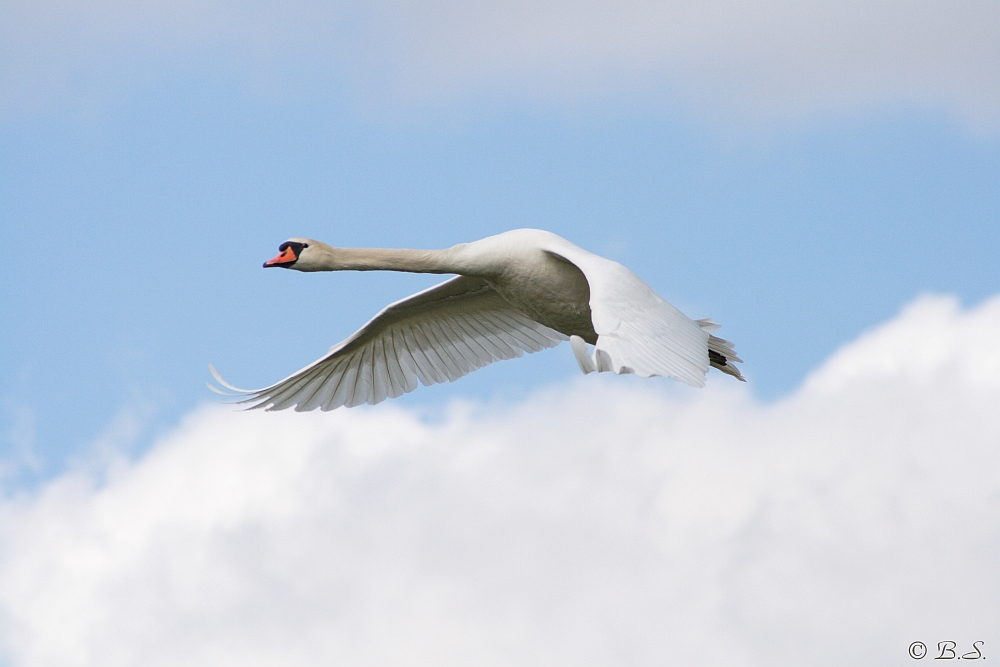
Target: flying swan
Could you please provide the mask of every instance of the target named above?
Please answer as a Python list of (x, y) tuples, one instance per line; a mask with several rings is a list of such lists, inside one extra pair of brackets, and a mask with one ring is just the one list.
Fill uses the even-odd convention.
[(256, 390), (241, 390), (224, 381), (214, 367), (209, 367), (217, 382), (238, 394), (250, 408), (313, 410), (372, 404), (415, 390), (420, 382), (427, 385), (454, 380), (488, 364), (552, 347), (569, 338), (581, 371), (670, 377), (698, 388), (704, 385), (709, 365), (744, 382), (735, 362), (741, 362), (730, 342), (711, 335), (718, 327), (711, 319), (691, 320), (661, 297), (627, 267), (584, 250), (551, 232), (523, 228), (443, 250), (369, 249), (336, 248), (312, 239), (293, 238), (279, 245), (280, 254), (263, 265), (304, 271), (377, 270), (459, 275), (388, 306), (350, 337), (330, 349), (323, 357), (274, 385)]

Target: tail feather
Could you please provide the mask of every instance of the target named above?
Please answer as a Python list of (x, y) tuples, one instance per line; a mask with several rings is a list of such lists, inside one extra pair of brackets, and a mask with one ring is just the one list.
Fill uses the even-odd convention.
[(733, 364), (742, 362), (735, 351), (733, 342), (711, 335), (711, 333), (720, 327), (709, 318), (700, 320), (696, 320), (700, 327), (710, 334), (708, 342), (709, 360), (711, 366), (744, 382), (746, 381), (739, 369)]

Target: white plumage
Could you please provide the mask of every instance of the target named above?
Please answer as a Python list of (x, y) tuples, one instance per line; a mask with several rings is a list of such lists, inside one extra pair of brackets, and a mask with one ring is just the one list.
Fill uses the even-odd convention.
[[(339, 270), (387, 270), (461, 274), (386, 307), (351, 337), (333, 347), (324, 357), (272, 386), (257, 390), (241, 390), (229, 384), (211, 367), (214, 377), (255, 408), (310, 410), (374, 403), (415, 390), (418, 385), (452, 381), (487, 364), (552, 347), (569, 338), (581, 370), (671, 377), (693, 386), (703, 386), (710, 364), (742, 381), (732, 344), (710, 334), (719, 327), (710, 320), (693, 321), (671, 305), (625, 266), (586, 251), (553, 234), (539, 230), (517, 230), (440, 251), (341, 249), (308, 239), (292, 239), (281, 245), (281, 255), (264, 264), (306, 271)], [(587, 342), (596, 343), (590, 354)]]

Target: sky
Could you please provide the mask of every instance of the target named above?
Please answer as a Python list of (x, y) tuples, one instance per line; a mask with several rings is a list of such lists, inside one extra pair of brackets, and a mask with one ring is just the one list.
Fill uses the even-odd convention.
[[(996, 423), (1000, 216), (1000, 9), (992, 2), (613, 2), (142, 2), (0, 1), (0, 309), (0, 665), (201, 663), (228, 659), (244, 664), (398, 664), (399, 654), (466, 664), (662, 664), (675, 649), (690, 663), (777, 664), (901, 660), (915, 639), (1000, 642), (995, 563), (1000, 553), (1000, 425)], [(713, 317), (744, 360), (745, 387), (714, 371), (703, 392), (656, 379), (581, 377), (567, 346), (487, 367), (455, 383), (425, 388), (380, 406), (323, 414), (262, 415), (233, 412), (205, 388), (210, 362), (237, 386), (265, 386), (314, 360), (385, 305), (440, 280), (430, 275), (268, 272), (259, 268), (287, 237), (307, 236), (340, 246), (439, 248), (519, 227), (541, 227), (628, 266), (691, 318)]]

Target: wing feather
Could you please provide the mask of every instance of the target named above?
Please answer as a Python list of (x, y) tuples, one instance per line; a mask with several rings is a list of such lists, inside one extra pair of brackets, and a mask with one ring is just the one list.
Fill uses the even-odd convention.
[(513, 354), (513, 349), (508, 346), (497, 336), (490, 333), (480, 322), (470, 319), (465, 322), (474, 331), (483, 347), (489, 351), (494, 361), (508, 358), (507, 355)]
[[(325, 376), (321, 384), (313, 395), (309, 400), (302, 403), (302, 410), (311, 410), (320, 407), (328, 402), (335, 391), (337, 386), (337, 377), (333, 376)], [(342, 366), (345, 360), (342, 360), (337, 366)]]
[(436, 354), (441, 361), (446, 371), (449, 381), (454, 381), (472, 369), (463, 369), (464, 361), (457, 349), (450, 350), (451, 354), (445, 354), (443, 349), (447, 340), (435, 321), (426, 321), (422, 326), (432, 344), (431, 350)]
[(505, 357), (513, 351), (498, 338), (485, 329), (483, 324), (479, 322), (471, 320), (465, 320), (463, 325), (470, 335), (474, 336), (476, 341), (482, 348), (492, 361), (507, 358)]
[(335, 346), (323, 357), (274, 385), (256, 390), (238, 390), (216, 376), (221, 385), (238, 392), (251, 409), (283, 410), (292, 407), (299, 411), (371, 404), (412, 391), (420, 384), (428, 385), (453, 380), (495, 361), (514, 358), (557, 345), (565, 336), (534, 321), (515, 309), (483, 279), (459, 276), (388, 306), (353, 335)]
[[(469, 367), (468, 361), (463, 353), (461, 345), (456, 342), (450, 354), (441, 356), (442, 360), (449, 366), (452, 381), (475, 369)], [(434, 350), (440, 352), (442, 348), (453, 335), (449, 337), (448, 333), (440, 320), (436, 320), (427, 322), (426, 326), (430, 331), (435, 341), (436, 346)]]
[(524, 351), (535, 352), (542, 348), (541, 340), (536, 336), (531, 328), (523, 326), (519, 319), (507, 313), (495, 313), (493, 318), (502, 326), (507, 327), (506, 331), (517, 343)]
[(273, 396), (269, 397), (269, 402), (271, 402), (276, 410), (284, 409), (291, 406), (291, 404), (285, 405), (284, 403), (286, 399), (292, 396), (308, 384), (308, 383), (319, 371), (316, 369), (310, 369), (295, 381), (279, 389)]
[(449, 317), (445, 316), (438, 322), (450, 339), (456, 340), (456, 347), (467, 363), (474, 369), (480, 368), (480, 355), (469, 335)]
[(393, 388), (391, 397), (395, 398), (413, 389), (415, 385), (411, 388), (409, 379), (413, 376), (412, 371), (408, 371), (408, 366), (403, 357), (404, 352), (397, 345), (398, 330), (387, 330), (385, 337), (385, 345)]
[[(327, 377), (322, 374), (313, 372), (314, 378), (301, 389), (300, 393), (302, 397), (300, 404), (303, 410), (313, 409), (317, 406), (314, 403), (318, 397), (326, 383)], [(306, 407), (312, 404), (312, 408)]]
[(321, 407), (329, 402), (334, 395), (339, 385), (339, 381), (343, 375), (343, 371), (349, 363), (350, 359), (341, 359), (334, 368), (332, 374), (324, 374), (322, 383), (310, 399), (301, 403), (301, 411), (310, 410)]
[(395, 353), (395, 357), (398, 362), (402, 379), (402, 390), (398, 395), (412, 391), (416, 389), (418, 385), (418, 377), (416, 367), (416, 363), (411, 352), (406, 344), (403, 332), (399, 330), (393, 330), (391, 339)]
[(333, 395), (329, 401), (321, 407), (324, 410), (330, 410), (344, 406), (347, 402), (355, 380), (360, 361), (360, 357), (357, 355), (347, 361), (346, 365), (342, 372), (337, 374), (337, 387)]
[(473, 337), (460, 326), (451, 317), (445, 317), (440, 320), (441, 329), (448, 329), (449, 338), (455, 341), (455, 346), (469, 365), (472, 370), (477, 370), (486, 364), (482, 354), (476, 349), (476, 345)]
[(386, 338), (384, 335), (379, 337), (373, 343), (373, 387), (372, 396), (374, 404), (385, 400), (391, 392), (392, 387), (391, 378), (388, 361), (386, 357), (385, 344)]
[(367, 345), (361, 348), (360, 353), (361, 360), (353, 389), (347, 407), (353, 407), (365, 403), (374, 403), (372, 393), (374, 376), (373, 369), (373, 362), (374, 352), (373, 345)]
[(518, 358), (523, 355), (524, 351), (520, 342), (516, 337), (506, 330), (510, 325), (500, 319), (487, 316), (482, 319), (487, 321), (495, 328), (497, 337), (512, 350), (514, 355)]
[(448, 366), (442, 359), (437, 350), (437, 340), (429, 330), (422, 323), (414, 326), (414, 333), (420, 337), (423, 341), (421, 349), (433, 367), (437, 376), (437, 382), (453, 381), (453, 378)]
[(403, 330), (402, 333), (406, 347), (410, 354), (415, 364), (419, 381), (426, 386), (444, 381), (439, 375), (433, 364), (426, 356), (423, 349), (425, 343), (420, 342), (423, 338), (418, 336), (419, 331), (415, 330)]

